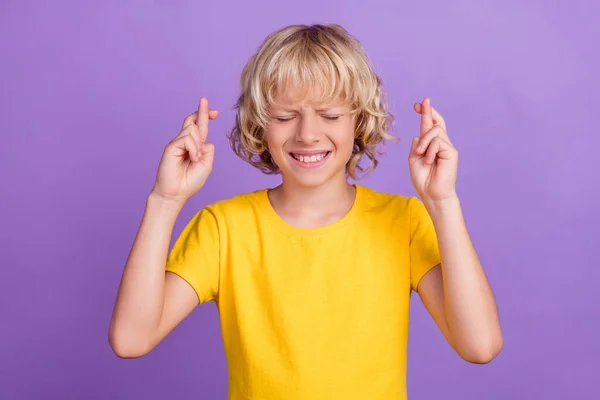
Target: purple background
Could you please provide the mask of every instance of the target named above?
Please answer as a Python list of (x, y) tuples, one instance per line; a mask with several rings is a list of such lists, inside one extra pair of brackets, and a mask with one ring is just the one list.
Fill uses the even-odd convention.
[(226, 369), (215, 304), (200, 307), (146, 358), (122, 361), (112, 354), (107, 342), (107, 328), (120, 275), (136, 231), (164, 144), (177, 134), (184, 116), (194, 111), (200, 96), (208, 96), (211, 107), (221, 110), (221, 118), (210, 126), (210, 137), (217, 147), (215, 170), (204, 189), (188, 202), (175, 227), (176, 235), (199, 207), (216, 200), (277, 183), (277, 177), (265, 177), (232, 155), (224, 134), (232, 125), (240, 70), (263, 38), (273, 30), (291, 23), (338, 22), (361, 40), (384, 80), (401, 142), (390, 145), (378, 171), (363, 183), (380, 190), (414, 195), (406, 166), (409, 138), (418, 133), (418, 118), (411, 105), (428, 95), (447, 121), (449, 133), (460, 152), (459, 189), (469, 228), (498, 298), (505, 337), (504, 351), (488, 366), (469, 365), (452, 352), (415, 296), (410, 333), (408, 382), (410, 399), (600, 399), (598, 377), (600, 306), (598, 252), (599, 241), (598, 122), (591, 117), (598, 107), (598, 2), (530, 1), (477, 2), (472, 1), (344, 1), (305, 0), (301, 2), (189, 1), (67, 2), (3, 1), (0, 6), (0, 206), (0, 399), (225, 399)]

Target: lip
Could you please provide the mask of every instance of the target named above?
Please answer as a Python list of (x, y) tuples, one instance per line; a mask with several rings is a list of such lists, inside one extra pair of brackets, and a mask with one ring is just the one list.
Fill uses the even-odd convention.
[(300, 155), (308, 155), (310, 156), (325, 153), (330, 152), (330, 150), (319, 150), (309, 151), (303, 150), (299, 150), (297, 151), (289, 151), (289, 153), (292, 153)]
[[(330, 151), (297, 151), (299, 152), (293, 151), (295, 152), (288, 152), (288, 155), (294, 164), (302, 168), (317, 168), (323, 165), (330, 157), (332, 152)], [(300, 155), (305, 155), (309, 156), (312, 155), (321, 154), (325, 152), (327, 153), (325, 157), (321, 160), (316, 162), (306, 163), (300, 161), (296, 159), (292, 156), (292, 153)]]

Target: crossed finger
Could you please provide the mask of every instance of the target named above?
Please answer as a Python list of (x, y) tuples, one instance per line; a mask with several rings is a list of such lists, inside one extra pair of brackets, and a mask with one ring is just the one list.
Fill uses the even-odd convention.
[(174, 139), (174, 140), (186, 135), (190, 135), (194, 140), (198, 148), (201, 148), (207, 137), (208, 131), (208, 120), (217, 119), (219, 112), (216, 110), (212, 110), (208, 108), (208, 100), (205, 98), (201, 98), (197, 111), (187, 116), (184, 121), (182, 129), (178, 135)]
[[(200, 111), (195, 111), (195, 112), (187, 116), (184, 120), (184, 121), (182, 125), (182, 129), (183, 129), (192, 124), (193, 124), (197, 123), (199, 112)], [(219, 114), (219, 110), (209, 109), (208, 114), (210, 120), (213, 120), (217, 118)]]
[(200, 160), (201, 154), (200, 149), (195, 139), (191, 134), (186, 134), (180, 136), (171, 142), (170, 146), (172, 146), (178, 150), (179, 155), (187, 153), (189, 157), (192, 162), (196, 162)]
[(419, 154), (423, 154), (427, 149), (429, 145), (435, 138), (439, 138), (449, 143), (446, 139), (445, 134), (442, 127), (438, 125), (439, 126), (435, 126), (424, 135), (420, 136), (418, 145), (415, 150)]
[(422, 103), (416, 103), (414, 106), (415, 111), (421, 115), (420, 135), (414, 138), (409, 159), (414, 161), (421, 157), (423, 157), (426, 164), (432, 164), (437, 157), (446, 158), (455, 150), (448, 136), (446, 129), (446, 124), (442, 116), (431, 106), (431, 102), (429, 98), (425, 98)]
[(431, 106), (431, 102), (429, 98), (427, 98), (421, 103), (415, 103), (414, 108), (416, 112), (422, 115), (421, 124), (421, 133), (422, 135), (429, 131), (432, 127), (438, 125), (442, 127), (447, 132), (447, 129), (445, 121), (439, 112), (435, 108)]

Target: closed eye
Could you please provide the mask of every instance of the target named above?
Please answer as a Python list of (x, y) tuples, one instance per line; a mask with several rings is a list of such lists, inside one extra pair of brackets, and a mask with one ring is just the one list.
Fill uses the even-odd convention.
[[(294, 117), (275, 117), (275, 120), (279, 122), (286, 122), (294, 119)], [(339, 119), (341, 117), (339, 116), (323, 116), (326, 120), (333, 121), (335, 121)]]

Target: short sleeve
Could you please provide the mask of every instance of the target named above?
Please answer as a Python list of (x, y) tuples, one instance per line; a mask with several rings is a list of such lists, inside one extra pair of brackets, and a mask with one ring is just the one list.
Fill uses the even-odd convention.
[(187, 224), (175, 242), (167, 258), (166, 271), (177, 274), (189, 283), (196, 292), (201, 304), (216, 299), (218, 294), (220, 257), (220, 239), (217, 219), (213, 211), (206, 207), (196, 214)]
[(416, 291), (420, 281), (426, 273), (441, 262), (436, 231), (433, 222), (422, 201), (415, 197), (411, 197), (409, 205), (410, 209), (410, 264), (411, 288)]

